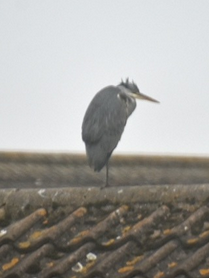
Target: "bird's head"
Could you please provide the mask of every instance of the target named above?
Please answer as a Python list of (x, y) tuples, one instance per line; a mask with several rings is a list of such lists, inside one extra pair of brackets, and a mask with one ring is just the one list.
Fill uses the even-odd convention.
[(132, 97), (137, 99), (146, 100), (158, 103), (160, 102), (152, 98), (141, 93), (138, 87), (134, 82), (135, 81), (130, 82), (128, 78), (127, 78), (125, 82), (122, 80), (121, 79), (121, 83), (118, 85), (124, 87), (128, 92), (128, 94)]

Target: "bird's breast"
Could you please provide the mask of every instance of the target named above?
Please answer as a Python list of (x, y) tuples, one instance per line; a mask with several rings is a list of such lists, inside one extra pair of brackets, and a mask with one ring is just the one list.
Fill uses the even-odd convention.
[(134, 98), (127, 94), (123, 92), (121, 92), (117, 94), (117, 97), (118, 99), (124, 107), (125, 111), (127, 115), (127, 117), (129, 117), (135, 109), (136, 105), (136, 101), (135, 98)]

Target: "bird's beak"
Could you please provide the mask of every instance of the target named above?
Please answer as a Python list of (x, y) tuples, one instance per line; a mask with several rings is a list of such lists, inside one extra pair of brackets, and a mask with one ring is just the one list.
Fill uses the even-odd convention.
[(150, 97), (145, 95), (140, 92), (140, 93), (135, 94), (134, 96), (135, 98), (145, 100), (154, 102), (158, 103), (160, 102)]

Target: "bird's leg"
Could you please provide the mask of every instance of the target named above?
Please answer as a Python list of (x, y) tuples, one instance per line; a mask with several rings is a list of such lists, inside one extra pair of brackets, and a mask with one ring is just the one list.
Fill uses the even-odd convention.
[(103, 189), (109, 186), (110, 186), (109, 183), (109, 174), (108, 176), (109, 172), (109, 167), (108, 162), (107, 160), (106, 167), (106, 175), (105, 184), (99, 189)]
[(105, 187), (108, 187), (109, 185), (109, 171), (108, 162), (107, 160), (106, 167), (106, 178)]

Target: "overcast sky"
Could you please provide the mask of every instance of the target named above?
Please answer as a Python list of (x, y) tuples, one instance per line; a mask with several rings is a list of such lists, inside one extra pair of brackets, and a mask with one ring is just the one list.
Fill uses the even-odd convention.
[(85, 152), (85, 148), (81, 138), (81, 126), (84, 114), (89, 103), (98, 90), (108, 85), (117, 85), (121, 79), (128, 77), (136, 82), (142, 92), (160, 101), (160, 104), (142, 101), (137, 101), (137, 108), (129, 119), (123, 135), (116, 152), (137, 154), (141, 153), (209, 155), (209, 1), (205, 0), (157, 0), (41, 0), (1, 0), (0, 5), (0, 129), (0, 150), (54, 151)]

